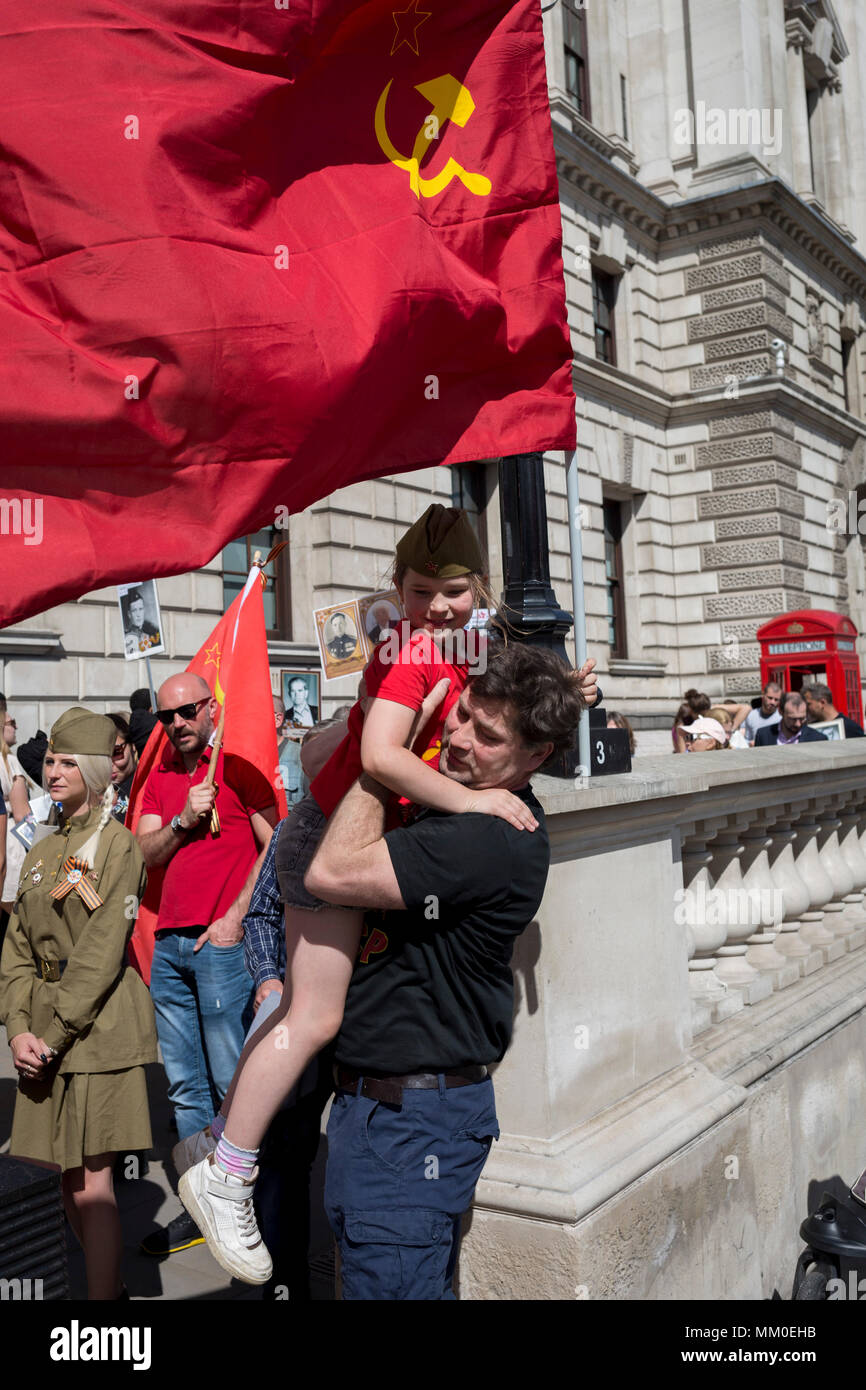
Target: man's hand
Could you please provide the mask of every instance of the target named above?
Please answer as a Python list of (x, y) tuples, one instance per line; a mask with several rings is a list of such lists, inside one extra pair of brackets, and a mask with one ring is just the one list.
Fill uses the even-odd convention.
[(244, 934), (242, 925), (236, 924), (233, 919), (227, 916), (223, 916), (212, 923), (197, 940), (194, 949), (195, 954), (208, 941), (216, 947), (225, 947), (232, 946), (242, 941)]
[(255, 993), (254, 1002), (254, 1013), (256, 1013), (266, 997), (272, 992), (276, 992), (281, 996), (283, 992), (283, 984), (279, 979), (274, 978), (263, 981)]
[(573, 676), (586, 703), (587, 707), (593, 706), (597, 697), (597, 676), (594, 670), (596, 663), (595, 659), (590, 657), (586, 660), (578, 671), (574, 672)]
[(204, 817), (209, 816), (215, 802), (217, 788), (202, 782), (190, 788), (187, 800), (183, 810), (180, 815), (180, 823), (184, 830), (192, 830)]

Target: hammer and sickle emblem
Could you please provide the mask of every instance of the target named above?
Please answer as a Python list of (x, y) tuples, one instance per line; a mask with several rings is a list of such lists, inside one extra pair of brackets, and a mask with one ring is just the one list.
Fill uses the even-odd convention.
[[(379, 98), (375, 113), (375, 129), (380, 148), (395, 166), (408, 171), (412, 191), (419, 197), (432, 197), (444, 190), (456, 176), (471, 193), (480, 196), (488, 196), (492, 187), (490, 180), (481, 174), (467, 170), (450, 156), (441, 172), (433, 178), (422, 178), (420, 174), (420, 161), (429, 149), (430, 138), (427, 132), (429, 117), (416, 136), (411, 156), (402, 155), (391, 142), (386, 126), (385, 109), (392, 80), (388, 81)], [(449, 73), (416, 86), (416, 90), (430, 103), (439, 130), (446, 119), (464, 128), (475, 109), (475, 104), (468, 90)]]

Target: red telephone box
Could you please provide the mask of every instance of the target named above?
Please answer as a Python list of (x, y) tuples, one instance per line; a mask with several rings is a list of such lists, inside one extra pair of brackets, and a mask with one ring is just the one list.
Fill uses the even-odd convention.
[(756, 631), (761, 647), (761, 685), (774, 680), (786, 691), (796, 691), (811, 683), (825, 684), (831, 689), (834, 706), (843, 714), (862, 724), (860, 663), (856, 650), (857, 630), (849, 618), (827, 610), (808, 609), (789, 612), (764, 624)]

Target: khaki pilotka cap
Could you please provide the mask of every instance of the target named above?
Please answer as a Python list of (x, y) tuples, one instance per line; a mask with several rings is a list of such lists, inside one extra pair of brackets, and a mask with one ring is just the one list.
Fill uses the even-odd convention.
[(63, 713), (51, 729), (48, 745), (48, 750), (54, 753), (70, 755), (87, 755), (112, 756), (117, 736), (116, 728), (112, 721), (83, 707), (72, 707)]
[(459, 509), (432, 504), (399, 541), (396, 548), (397, 559), (417, 573), (431, 575), (441, 579), (455, 578), (470, 573), (484, 573), (485, 562), (479, 542), (465, 512)]

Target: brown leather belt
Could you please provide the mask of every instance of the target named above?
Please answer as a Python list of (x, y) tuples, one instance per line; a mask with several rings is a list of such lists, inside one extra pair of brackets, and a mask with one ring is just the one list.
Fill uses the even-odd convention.
[[(439, 1073), (419, 1073), (403, 1075), (383, 1076), (369, 1075), (335, 1064), (334, 1075), (336, 1089), (349, 1091), (358, 1095), (358, 1083), (362, 1082), (359, 1095), (393, 1104), (402, 1105), (404, 1089), (439, 1089)], [(476, 1084), (486, 1079), (488, 1075), (486, 1066), (477, 1065), (443, 1071), (445, 1088)]]
[(52, 982), (59, 981), (67, 965), (67, 960), (49, 960), (36, 956), (35, 960), (37, 973), (43, 981)]

